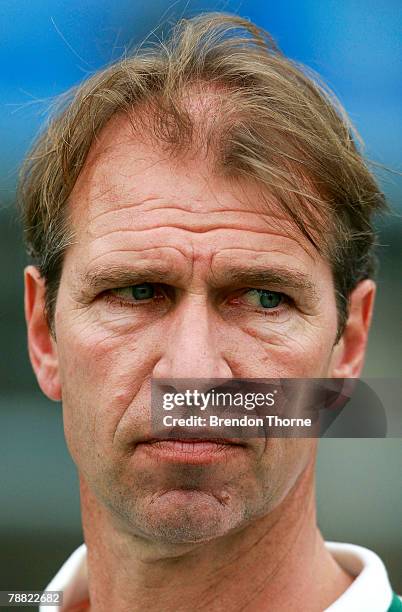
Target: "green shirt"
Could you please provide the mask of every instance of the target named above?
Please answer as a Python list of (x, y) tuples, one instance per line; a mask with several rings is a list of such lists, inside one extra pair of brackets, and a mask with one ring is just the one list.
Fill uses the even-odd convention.
[(391, 606), (389, 607), (388, 612), (402, 612), (402, 602), (398, 596), (394, 593), (392, 603), (391, 601)]

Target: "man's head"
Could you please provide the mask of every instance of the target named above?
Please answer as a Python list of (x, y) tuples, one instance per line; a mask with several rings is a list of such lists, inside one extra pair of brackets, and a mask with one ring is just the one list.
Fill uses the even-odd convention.
[(180, 542), (201, 540), (224, 534), (277, 507), (314, 460), (314, 440), (253, 440), (208, 464), (193, 465), (161, 460), (142, 443), (150, 434), (150, 377), (185, 378), (356, 377), (361, 371), (374, 297), (371, 215), (384, 206), (382, 195), (353, 143), (350, 125), (337, 105), (295, 65), (283, 57), (266, 36), (247, 22), (232, 16), (212, 15), (181, 23), (167, 45), (141, 51), (89, 79), (54, 120), (39, 141), (27, 163), (21, 186), (28, 244), (37, 264), (26, 271), (26, 305), (30, 355), (41, 388), (51, 399), (62, 399), (67, 442), (82, 477), (99, 502), (134, 532), (152, 538)]

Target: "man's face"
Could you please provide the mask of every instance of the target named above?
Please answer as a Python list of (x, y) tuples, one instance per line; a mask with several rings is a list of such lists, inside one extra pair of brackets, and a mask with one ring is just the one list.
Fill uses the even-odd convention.
[(277, 507), (315, 456), (315, 441), (307, 439), (253, 439), (217, 453), (207, 461), (179, 462), (141, 442), (150, 436), (150, 377), (179, 378), (214, 378), (331, 377), (331, 359), (338, 322), (330, 267), (293, 226), (285, 221), (274, 201), (270, 211), (258, 212), (259, 191), (251, 185), (215, 177), (201, 158), (179, 163), (154, 148), (140, 144), (132, 134), (127, 118), (115, 117), (104, 130), (91, 151), (69, 202), (77, 242), (66, 252), (55, 313), (56, 347), (67, 443), (83, 478), (101, 503), (133, 533), (157, 539), (180, 542), (201, 541), (233, 530)]

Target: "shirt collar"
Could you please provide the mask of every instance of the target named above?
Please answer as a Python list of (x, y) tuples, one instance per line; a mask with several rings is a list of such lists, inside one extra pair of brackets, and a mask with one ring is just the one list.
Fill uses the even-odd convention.
[(386, 612), (390, 607), (393, 594), (386, 569), (381, 559), (372, 551), (360, 546), (344, 543), (326, 542), (326, 547), (341, 567), (356, 578), (350, 586), (334, 603), (329, 606), (325, 612), (347, 612), (353, 610), (353, 612)]

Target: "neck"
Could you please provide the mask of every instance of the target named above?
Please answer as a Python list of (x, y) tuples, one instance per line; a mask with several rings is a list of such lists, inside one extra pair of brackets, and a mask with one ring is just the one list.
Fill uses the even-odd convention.
[(343, 593), (353, 580), (338, 565), (326, 549), (316, 525), (313, 468), (312, 464), (302, 475), (284, 501), (271, 513), (250, 523), (241, 531), (203, 543), (165, 548), (116, 528), (108, 512), (94, 497), (85, 482), (81, 479), (81, 496), (84, 534), (88, 549), (88, 569), (91, 612), (136, 610), (149, 611), (179, 612), (191, 609), (214, 611), (221, 610), (249, 612), (279, 611), (284, 612), (317, 612), (326, 608)]

